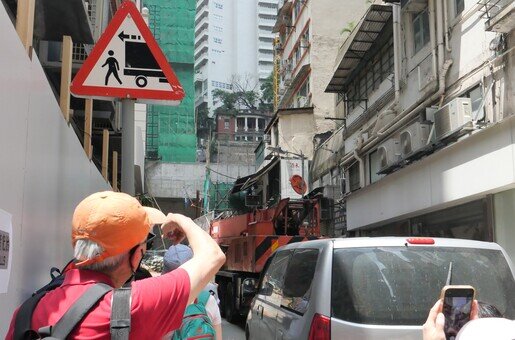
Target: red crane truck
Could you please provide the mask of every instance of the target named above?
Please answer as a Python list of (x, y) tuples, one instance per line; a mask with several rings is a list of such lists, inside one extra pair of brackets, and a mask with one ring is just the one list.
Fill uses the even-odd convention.
[(306, 198), (297, 200), (283, 199), (276, 205), (267, 209), (258, 209), (253, 212), (212, 221), (210, 225), (210, 233), (224, 251), (226, 255), (226, 262), (216, 276), (222, 314), (228, 322), (232, 322), (248, 313), (249, 307), (255, 292), (255, 287), (260, 274), (268, 258), (278, 247), (290, 243), (320, 238), (320, 215), (319, 200)]

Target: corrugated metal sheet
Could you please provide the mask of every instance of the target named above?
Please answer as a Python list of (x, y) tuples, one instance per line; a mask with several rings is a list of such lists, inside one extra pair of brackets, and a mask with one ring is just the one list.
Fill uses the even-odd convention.
[(369, 50), (374, 44), (392, 15), (392, 7), (388, 5), (371, 5), (370, 7), (342, 46), (337, 57), (338, 62), (330, 82), (325, 91), (332, 93), (344, 92), (346, 83), (349, 76), (364, 58)]

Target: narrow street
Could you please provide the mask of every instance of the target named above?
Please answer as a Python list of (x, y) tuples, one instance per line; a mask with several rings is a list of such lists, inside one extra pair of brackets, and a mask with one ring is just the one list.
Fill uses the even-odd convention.
[(357, 340), (410, 340), (475, 339), (515, 340), (515, 0), (0, 0), (0, 189), (0, 339), (96, 339)]
[(235, 325), (228, 322), (224, 319), (222, 319), (222, 323), (223, 337), (224, 340), (238, 340), (245, 339), (244, 326), (243, 322), (241, 325)]

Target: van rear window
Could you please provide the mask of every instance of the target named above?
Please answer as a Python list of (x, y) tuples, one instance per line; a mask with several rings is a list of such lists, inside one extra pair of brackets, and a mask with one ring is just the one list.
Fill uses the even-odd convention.
[(476, 299), (496, 306), (503, 315), (510, 319), (515, 319), (515, 282), (507, 262), (500, 251), (483, 249), (420, 247), (375, 247), (373, 248), (343, 248), (334, 250), (331, 301), (333, 317), (354, 323), (385, 325), (421, 325), (425, 322), (429, 310), (440, 295), (440, 290), (445, 285), (452, 262), (451, 276), (453, 285), (468, 284), (476, 288)]

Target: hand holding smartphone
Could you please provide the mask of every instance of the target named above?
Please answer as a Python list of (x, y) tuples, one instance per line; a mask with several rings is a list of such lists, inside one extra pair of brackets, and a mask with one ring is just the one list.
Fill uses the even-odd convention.
[(442, 312), (445, 317), (445, 323), (444, 330), (447, 340), (454, 340), (459, 331), (471, 318), (472, 307), (475, 297), (475, 291), (472, 286), (464, 285), (450, 285), (443, 288), (441, 292), (441, 298), (443, 302), (443, 308)]

